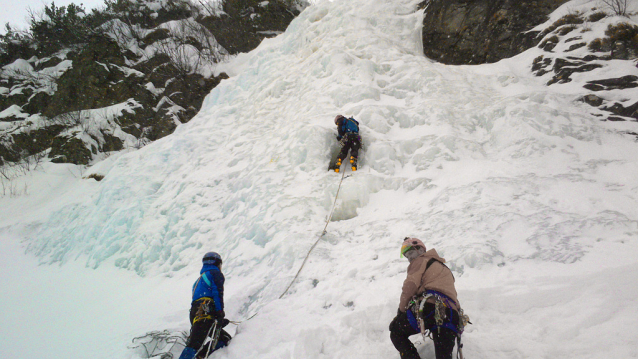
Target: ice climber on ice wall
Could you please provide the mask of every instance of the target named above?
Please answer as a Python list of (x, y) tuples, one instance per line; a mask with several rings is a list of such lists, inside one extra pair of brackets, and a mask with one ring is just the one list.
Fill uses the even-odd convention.
[[(215, 332), (212, 328), (216, 326), (224, 327), (230, 322), (225, 317), (223, 295), (225, 278), (221, 271), (222, 261), (221, 256), (215, 252), (207, 252), (203, 258), (203, 266), (200, 272), (200, 276), (194, 284), (192, 292), (192, 300), (190, 312), (191, 332), (184, 349), (179, 358), (179, 359), (205, 358), (209, 353), (227, 345), (232, 337), (224, 330), (219, 331), (219, 336), (211, 341), (204, 345), (205, 340)], [(212, 342), (214, 344), (216, 339), (217, 341), (214, 348), (210, 348)]]
[(352, 167), (352, 171), (356, 171), (357, 169), (358, 154), (361, 147), (361, 138), (359, 134), (359, 123), (353, 118), (347, 118), (342, 115), (337, 115), (334, 120), (338, 130), (337, 140), (338, 140), (342, 148), (336, 160), (334, 167), (335, 172), (339, 172), (342, 162), (347, 156), (350, 150), (350, 163)]
[(430, 331), (434, 343), (436, 359), (451, 359), (456, 339), (458, 338), (459, 355), (462, 346), (460, 341), (460, 337), (467, 319), (464, 315), (457, 297), (457, 292), (454, 285), (455, 279), (450, 269), (445, 264), (445, 259), (439, 256), (435, 249), (427, 250), (422, 241), (416, 238), (410, 238), (406, 237), (401, 248), (401, 254), (407, 258), (410, 263), (407, 270), (407, 277), (404, 281), (397, 314), (390, 324), (390, 337), (393, 344), (400, 353), (401, 359), (421, 359), (409, 336)]

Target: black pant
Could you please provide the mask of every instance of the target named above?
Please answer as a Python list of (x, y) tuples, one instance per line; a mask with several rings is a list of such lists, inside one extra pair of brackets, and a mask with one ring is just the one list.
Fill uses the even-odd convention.
[(203, 346), (202, 345), (208, 336), (213, 334), (211, 329), (216, 320), (205, 309), (212, 305), (212, 301), (207, 304), (203, 301), (197, 301), (192, 304), (190, 311), (191, 332), (186, 344), (186, 346), (200, 351), (199, 352), (198, 358), (203, 358), (207, 352), (212, 352), (220, 347), (226, 346), (231, 339), (231, 337), (225, 330), (221, 330), (217, 346), (216, 348), (207, 348), (210, 342)]
[(351, 151), (351, 156), (353, 156), (355, 160), (358, 158), (358, 153), (361, 146), (361, 138), (359, 135), (352, 133), (348, 133), (344, 135), (342, 140), (344, 144), (338, 156), (342, 161), (347, 157), (348, 151)]
[[(420, 333), (418, 329), (414, 329), (409, 322), (406, 312), (399, 312), (390, 325), (390, 337), (393, 344), (400, 354), (402, 359), (421, 359), (415, 347), (409, 339), (410, 336)], [(435, 328), (431, 331), (434, 343), (436, 359), (451, 359), (455, 343), (456, 333), (450, 329), (444, 328)], [(427, 303), (424, 307), (424, 323), (426, 328), (430, 328), (435, 325), (434, 316), (434, 304)], [(447, 308), (446, 313), (448, 318), (452, 317), (452, 323), (458, 326), (458, 313)]]

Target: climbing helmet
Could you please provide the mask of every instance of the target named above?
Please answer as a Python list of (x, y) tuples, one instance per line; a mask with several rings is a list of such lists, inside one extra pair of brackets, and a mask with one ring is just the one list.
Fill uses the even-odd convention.
[(222, 265), (222, 259), (220, 255), (218, 253), (214, 252), (209, 252), (204, 255), (202, 262), (205, 264), (212, 264), (218, 266)]
[(422, 241), (416, 238), (408, 237), (406, 237), (402, 245), (401, 250), (401, 254), (402, 258), (404, 256), (406, 252), (410, 251), (411, 249), (415, 249), (419, 247), (426, 249), (426, 248)]

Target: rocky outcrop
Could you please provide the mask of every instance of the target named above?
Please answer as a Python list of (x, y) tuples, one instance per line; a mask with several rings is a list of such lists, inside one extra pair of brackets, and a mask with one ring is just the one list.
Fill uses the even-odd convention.
[(540, 39), (537, 32), (527, 31), (548, 20), (546, 16), (568, 0), (427, 0), (419, 6), (426, 9), (422, 32), (424, 53), (428, 57), (444, 64), (473, 64), (490, 63), (511, 57), (537, 45)]
[[(81, 110), (101, 108), (123, 102), (130, 98), (145, 96), (140, 94), (148, 92), (143, 86), (139, 74), (125, 72), (125, 55), (116, 42), (106, 36), (94, 37), (77, 55), (68, 58), (73, 61), (73, 66), (56, 81), (57, 91), (46, 102), (47, 106), (38, 109), (44, 116), (52, 118), (61, 114)], [(129, 54), (128, 58), (135, 58), (134, 54)]]
[[(426, 0), (418, 6), (425, 12), (422, 33), (424, 54), (435, 61), (453, 65), (490, 63), (514, 56), (535, 46), (542, 50), (530, 65), (531, 71), (544, 79), (547, 86), (558, 86), (573, 82), (575, 77), (580, 82), (584, 92), (577, 99), (595, 108), (594, 115), (606, 121), (638, 121), (638, 101), (627, 99), (618, 101), (620, 91), (638, 87), (638, 80), (634, 74), (605, 78), (590, 77), (586, 81), (582, 73), (606, 74), (601, 69), (612, 65), (612, 60), (622, 60), (633, 61), (638, 58), (638, 26), (619, 20), (600, 22), (612, 14), (603, 6), (592, 3), (591, 8), (566, 11), (564, 15), (552, 23), (547, 24), (539, 31), (529, 31), (547, 22), (548, 15), (568, 0)], [(594, 26), (599, 34), (603, 25), (605, 37), (592, 39), (586, 35)]]
[(57, 125), (52, 125), (27, 131), (20, 132), (12, 136), (13, 146), (4, 146), (0, 144), (0, 157), (4, 158), (4, 160), (12, 162), (17, 162), (24, 156), (31, 156), (46, 150), (51, 147), (54, 140), (64, 129), (64, 125)]
[(198, 113), (207, 94), (225, 78), (226, 74), (212, 75), (215, 63), (222, 61), (230, 54), (253, 50), (263, 39), (282, 33), (298, 12), (287, 0), (225, 0), (221, 9), (211, 8), (204, 9), (187, 0), (123, 0), (111, 4), (104, 16), (108, 21), (71, 51), (65, 50), (45, 58), (18, 59), (2, 69), (0, 81), (0, 122), (11, 123), (0, 132), (0, 163), (19, 161), (25, 156), (46, 152), (53, 162), (87, 165), (100, 152), (118, 151), (126, 147), (137, 147), (171, 134), (179, 124), (187, 122)]
[[(618, 65), (618, 61), (633, 61), (638, 58), (638, 26), (621, 21), (609, 24), (597, 23), (609, 15), (598, 9), (592, 8), (588, 13), (572, 13), (564, 16), (549, 26), (540, 34), (543, 38), (538, 47), (543, 50), (543, 54), (534, 59), (530, 69), (538, 76), (548, 78), (546, 85), (551, 86), (572, 83), (575, 73), (586, 73), (598, 69)], [(638, 102), (628, 99), (621, 102), (617, 100), (619, 92), (638, 87), (638, 76), (631, 74), (618, 77), (599, 78), (591, 77), (582, 83), (583, 89), (593, 93), (581, 95), (579, 100), (597, 109), (594, 115), (606, 121), (638, 121)], [(584, 34), (589, 33), (594, 25), (603, 27), (605, 36), (588, 41), (584, 41)], [(608, 71), (600, 71), (599, 76), (604, 76)]]
[(226, 0), (223, 5), (224, 14), (219, 17), (213, 16), (205, 17), (200, 22), (212, 32), (216, 39), (229, 53), (234, 54), (241, 52), (247, 52), (257, 47), (264, 38), (272, 37), (284, 31), (290, 22), (300, 13), (290, 8), (283, 1), (241, 0)]
[(607, 91), (617, 89), (625, 89), (638, 87), (638, 76), (632, 75), (628, 75), (619, 78), (615, 78), (599, 80), (589, 81), (587, 83), (584, 87), (592, 91)]
[(638, 58), (638, 26), (622, 22), (617, 24), (610, 24), (605, 32), (605, 37), (596, 39), (589, 44), (589, 49), (593, 52), (610, 52), (609, 57), (612, 59), (629, 60)]

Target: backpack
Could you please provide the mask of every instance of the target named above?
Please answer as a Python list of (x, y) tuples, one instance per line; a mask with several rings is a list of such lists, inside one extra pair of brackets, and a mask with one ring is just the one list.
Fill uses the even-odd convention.
[(358, 134), (359, 130), (359, 123), (353, 118), (345, 118), (344, 121), (343, 128), (345, 129), (345, 133), (353, 133)]

